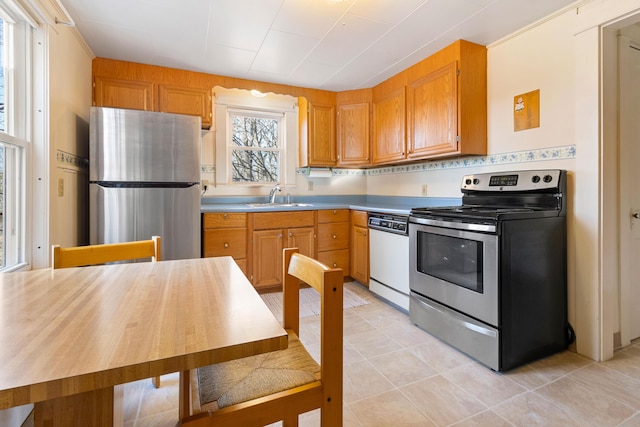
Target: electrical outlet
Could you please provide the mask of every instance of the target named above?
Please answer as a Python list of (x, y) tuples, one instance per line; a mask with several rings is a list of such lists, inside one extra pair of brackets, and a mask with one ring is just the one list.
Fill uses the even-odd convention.
[(427, 196), (427, 184), (422, 184), (421, 191), (422, 196)]
[(313, 181), (308, 181), (308, 191), (313, 191)]
[(63, 178), (59, 178), (58, 181), (58, 195), (59, 197), (63, 197), (64, 195), (64, 180)]

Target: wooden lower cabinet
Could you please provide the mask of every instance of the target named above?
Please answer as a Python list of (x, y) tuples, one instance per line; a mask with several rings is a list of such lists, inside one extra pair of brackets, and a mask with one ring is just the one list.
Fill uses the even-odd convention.
[(352, 225), (351, 234), (350, 259), (351, 270), (350, 274), (352, 278), (363, 284), (368, 285), (369, 279), (369, 244), (368, 221), (368, 215), (366, 211), (351, 211), (351, 221)]
[(278, 212), (261, 212), (248, 214), (248, 222), (251, 235), (251, 259), (249, 263), (251, 270), (249, 278), (257, 290), (280, 290), (282, 283), (282, 249), (292, 247), (298, 247), (301, 253), (314, 258), (316, 254), (316, 235), (317, 211), (280, 211)]
[(348, 267), (350, 263), (349, 257), (350, 257), (349, 249), (341, 249), (343, 250), (327, 251), (318, 253), (318, 261), (319, 261), (329, 267), (334, 268), (343, 268), (344, 277), (349, 275), (349, 271)]
[[(335, 210), (262, 212), (250, 213), (203, 213), (202, 255), (206, 257), (231, 255), (258, 291), (280, 290), (282, 283), (282, 252), (284, 248), (297, 247), (301, 253), (315, 259), (332, 268), (342, 268), (345, 278), (359, 271), (361, 267), (355, 270), (352, 265), (354, 257), (350, 242), (354, 239), (351, 224), (349, 208)], [(366, 276), (368, 276), (368, 235), (365, 235), (367, 253), (362, 255), (366, 260)], [(366, 212), (363, 213), (366, 233)], [(367, 283), (362, 278), (358, 278), (363, 283)]]
[(204, 213), (202, 220), (203, 227), (202, 244), (202, 256), (205, 257), (232, 256), (243, 272), (247, 275), (247, 230), (246, 225), (247, 217), (247, 213)]
[(349, 276), (350, 270), (349, 248), (350, 234), (349, 209), (338, 209), (336, 210), (326, 210), (318, 211), (318, 260), (330, 267), (336, 267), (343, 269), (343, 276)]
[(299, 248), (300, 253), (311, 257), (315, 257), (314, 245), (315, 241), (314, 237), (315, 233), (314, 227), (299, 227), (299, 228), (264, 230), (253, 231), (253, 259), (252, 282), (255, 287), (259, 289), (264, 288), (273, 288), (281, 286), (282, 282), (282, 253), (284, 248), (297, 247)]
[(253, 244), (252, 281), (253, 285), (257, 288), (275, 287), (282, 283), (282, 253), (284, 246), (284, 241), (283, 230), (262, 230), (253, 232), (252, 246)]

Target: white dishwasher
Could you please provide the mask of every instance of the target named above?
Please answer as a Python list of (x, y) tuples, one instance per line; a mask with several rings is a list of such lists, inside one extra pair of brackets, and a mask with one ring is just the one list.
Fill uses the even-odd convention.
[(368, 217), (369, 233), (370, 267), (370, 274), (369, 289), (376, 294), (406, 311), (409, 309), (409, 249), (408, 226), (408, 215), (400, 215), (370, 212)]

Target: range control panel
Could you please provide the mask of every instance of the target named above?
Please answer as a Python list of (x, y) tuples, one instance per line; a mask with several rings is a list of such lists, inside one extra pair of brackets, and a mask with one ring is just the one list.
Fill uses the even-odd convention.
[(499, 173), (486, 173), (467, 175), (463, 177), (461, 187), (462, 191), (491, 191), (520, 192), (544, 190), (559, 189), (562, 185), (561, 181), (564, 177), (562, 170), (552, 169), (547, 170), (536, 170), (518, 171)]
[(371, 213), (370, 211), (368, 218), (368, 224), (370, 228), (399, 234), (408, 235), (408, 215), (398, 215), (379, 213)]

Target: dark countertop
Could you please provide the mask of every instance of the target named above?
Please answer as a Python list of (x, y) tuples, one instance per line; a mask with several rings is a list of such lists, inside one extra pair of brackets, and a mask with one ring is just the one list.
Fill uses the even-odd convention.
[[(305, 206), (280, 206), (276, 204), (272, 206), (250, 207), (248, 203), (266, 203), (266, 197), (242, 197), (238, 196), (224, 197), (203, 197), (201, 203), (201, 212), (263, 212), (311, 210), (348, 209), (395, 214), (409, 214), (411, 209), (416, 207), (437, 206), (456, 206), (461, 204), (461, 198), (411, 197), (383, 196), (344, 195), (346, 196), (308, 196), (292, 197), (292, 202), (305, 204)], [(283, 197), (277, 197), (276, 200), (279, 204), (284, 202)]]

